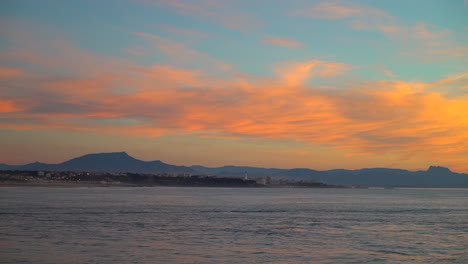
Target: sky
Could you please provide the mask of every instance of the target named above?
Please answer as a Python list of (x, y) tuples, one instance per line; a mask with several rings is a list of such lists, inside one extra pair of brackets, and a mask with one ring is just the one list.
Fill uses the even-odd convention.
[(348, 169), (379, 167), (425, 170), (431, 165), (445, 166), (455, 171), (468, 173), (468, 0), (318, 1), (294, 0), (185, 0), (2, 0), (0, 7), (0, 163), (23, 164), (36, 161), (55, 163), (89, 153), (125, 151), (139, 160), (157, 160), (178, 165), (203, 165), (208, 166), (237, 165), (281, 168)]

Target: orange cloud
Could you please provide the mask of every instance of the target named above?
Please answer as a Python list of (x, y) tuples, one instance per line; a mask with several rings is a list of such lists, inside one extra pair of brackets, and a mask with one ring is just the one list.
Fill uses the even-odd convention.
[(291, 12), (291, 15), (304, 16), (308, 16), (320, 19), (339, 19), (348, 17), (356, 15), (362, 12), (357, 8), (350, 6), (346, 6), (331, 2), (320, 2), (311, 7), (308, 7), (297, 10)]
[(0, 98), (0, 113), (3, 113), (18, 112), (23, 110), (15, 104), (12, 100), (1, 100)]
[[(352, 66), (344, 63), (316, 60), (280, 63), (274, 70), (276, 77), (251, 76), (242, 74), (219, 77), (214, 77), (202, 68), (177, 67), (164, 64), (141, 65), (116, 58), (101, 57), (95, 54), (80, 50), (65, 42), (58, 45), (57, 54), (49, 61), (36, 60), (45, 58), (28, 49), (15, 49), (9, 58), (40, 65), (55, 70), (43, 72), (24, 72), (24, 78), (12, 78), (1, 81), (7, 83), (0, 91), (1, 128), (16, 129), (58, 129), (128, 136), (154, 137), (169, 134), (212, 135), (229, 138), (278, 139), (292, 139), (314, 145), (323, 145), (351, 153), (350, 157), (391, 154), (398, 157), (415, 157), (441, 161), (455, 168), (461, 168), (468, 153), (468, 118), (465, 111), (468, 101), (466, 90), (468, 73), (463, 73), (432, 82), (382, 81), (377, 80), (357, 83), (347, 83), (325, 90), (314, 84), (318, 78), (332, 78), (349, 70)], [(154, 42), (155, 47), (169, 53), (179, 51), (192, 55), (210, 65), (212, 58), (190, 50), (185, 50), (185, 46), (169, 47), (172, 42), (148, 34), (138, 33), (142, 37)], [(57, 73), (57, 69), (76, 74), (68, 78)], [(77, 64), (70, 65), (67, 60), (77, 57)], [(35, 56), (25, 57), (20, 54), (30, 54)]]
[[(393, 34), (401, 32), (401, 28), (395, 25), (379, 25), (378, 28), (381, 31), (387, 34)], [(353, 27), (355, 28), (359, 28), (358, 22), (354, 22)], [(361, 27), (361, 29), (370, 29), (373, 27), (369, 26), (368, 28)]]
[(274, 37), (272, 38), (268, 38), (262, 39), (263, 42), (268, 43), (279, 46), (283, 47), (292, 48), (298, 48), (304, 45), (304, 43), (299, 41), (289, 39)]
[(276, 73), (278, 74), (285, 84), (293, 86), (304, 84), (306, 80), (314, 76), (323, 76), (321, 77), (333, 76), (341, 74), (345, 72), (351, 68), (349, 65), (342, 63), (319, 61), (321, 60), (310, 60), (312, 61), (301, 62), (285, 63), (276, 69)]
[[(217, 135), (222, 137), (241, 138), (246, 136), (258, 138), (290, 138), (314, 144), (329, 145), (351, 152), (350, 156), (367, 154), (398, 153), (405, 155), (410, 152), (418, 156), (434, 157), (449, 162), (468, 152), (468, 119), (465, 114), (468, 101), (466, 96), (448, 98), (433, 90), (434, 85), (448, 81), (442, 80), (432, 83), (393, 81), (369, 82), (359, 87), (344, 87), (340, 90), (327, 91), (314, 89), (308, 86), (289, 86), (297, 82), (284, 83), (284, 78), (249, 80), (219, 80), (205, 79), (202, 73), (163, 66), (153, 65), (133, 83), (139, 89), (127, 95), (112, 94), (112, 89), (105, 89), (98, 93), (80, 92), (77, 88), (84, 85), (79, 81), (69, 80), (70, 84), (58, 86), (68, 88), (59, 90), (45, 84), (41, 86), (57, 95), (64, 95), (70, 104), (74, 101), (81, 107), (68, 109), (62, 104), (61, 112), (33, 110), (40, 108), (27, 109), (20, 113), (6, 113), (6, 117), (20, 120), (27, 117), (39, 120), (37, 124), (19, 123), (4, 123), (2, 127), (25, 129), (33, 127), (80, 130), (98, 133), (110, 133), (128, 136), (158, 136), (171, 133)], [(95, 83), (108, 83), (107, 78)], [(135, 123), (120, 120), (135, 120)]]
[(0, 79), (4, 79), (11, 78), (20, 77), (24, 75), (26, 75), (25, 74), (24, 70), (20, 69), (20, 68), (4, 66), (0, 65)]

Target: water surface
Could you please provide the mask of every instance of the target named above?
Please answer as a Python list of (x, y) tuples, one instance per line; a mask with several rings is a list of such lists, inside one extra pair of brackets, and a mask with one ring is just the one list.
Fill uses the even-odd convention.
[(2, 187), (0, 191), (0, 263), (465, 263), (468, 258), (468, 189), (303, 189), (151, 187), (74, 188), (17, 187)]

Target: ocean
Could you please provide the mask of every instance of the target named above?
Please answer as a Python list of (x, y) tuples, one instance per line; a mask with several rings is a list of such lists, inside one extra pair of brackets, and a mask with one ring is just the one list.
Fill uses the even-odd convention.
[(50, 187), (0, 187), (0, 263), (244, 263), (468, 263), (468, 189), (316, 189), (294, 188), (202, 188), (180, 187), (86, 187), (71, 188)]

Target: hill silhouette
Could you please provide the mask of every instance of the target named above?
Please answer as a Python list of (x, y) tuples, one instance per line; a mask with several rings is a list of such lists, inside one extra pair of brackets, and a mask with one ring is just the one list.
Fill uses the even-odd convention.
[(80, 172), (84, 171), (101, 172), (122, 172), (145, 173), (168, 173), (172, 174), (197, 173), (189, 167), (172, 165), (164, 163), (158, 160), (154, 161), (143, 161), (133, 158), (125, 152), (114, 152), (112, 153), (103, 153), (89, 154), (82, 156), (57, 164), (46, 164), (37, 162), (20, 166), (0, 165), (0, 170), (37, 170), (60, 171), (73, 171)]
[(236, 166), (227, 166), (212, 168), (196, 165), (190, 167), (167, 164), (159, 160), (151, 161), (144, 161), (133, 158), (125, 152), (87, 154), (58, 164), (48, 164), (37, 162), (24, 165), (14, 165), (0, 164), (0, 170), (61, 171), (73, 171), (80, 172), (84, 171), (101, 172), (125, 172), (159, 174), (163, 173), (176, 174), (194, 174), (213, 175), (225, 177), (243, 177), (246, 172), (250, 178), (263, 177), (267, 176), (278, 179), (304, 180), (308, 181), (313, 180), (327, 184), (340, 185), (351, 185), (393, 187), (449, 187), (468, 188), (468, 174), (456, 173), (447, 168), (438, 166), (431, 166), (425, 171), (411, 171), (400, 169), (378, 168), (367, 168), (355, 170), (337, 169), (321, 171), (305, 168), (285, 169)]

